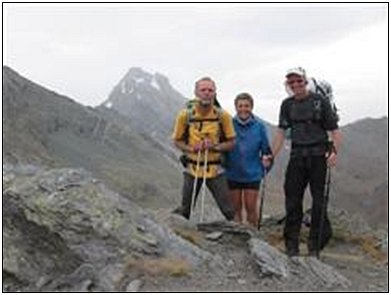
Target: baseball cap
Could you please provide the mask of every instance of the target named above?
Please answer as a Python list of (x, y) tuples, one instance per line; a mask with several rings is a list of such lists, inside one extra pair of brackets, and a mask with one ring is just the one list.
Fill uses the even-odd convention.
[(302, 76), (305, 80), (306, 78), (306, 74), (305, 70), (301, 67), (294, 67), (296, 68), (292, 68), (287, 71), (285, 77), (287, 77), (291, 75), (295, 75)]

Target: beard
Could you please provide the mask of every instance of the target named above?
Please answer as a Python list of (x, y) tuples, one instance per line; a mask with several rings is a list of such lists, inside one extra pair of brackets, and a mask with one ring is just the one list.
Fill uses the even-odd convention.
[(212, 104), (212, 100), (203, 100), (201, 99), (200, 101), (200, 105), (203, 107), (207, 107), (211, 105)]

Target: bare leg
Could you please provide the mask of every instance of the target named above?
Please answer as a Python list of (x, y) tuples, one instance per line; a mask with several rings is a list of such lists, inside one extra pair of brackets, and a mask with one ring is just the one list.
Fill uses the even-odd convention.
[(242, 190), (238, 189), (233, 189), (235, 190), (230, 190), (230, 192), (232, 203), (234, 208), (235, 214), (234, 220), (237, 222), (242, 222)]
[(246, 190), (243, 190), (244, 197), (243, 195), (246, 210), (247, 214), (247, 221), (253, 226), (257, 228), (258, 227), (259, 217), (259, 203), (258, 190), (250, 189), (245, 189)]

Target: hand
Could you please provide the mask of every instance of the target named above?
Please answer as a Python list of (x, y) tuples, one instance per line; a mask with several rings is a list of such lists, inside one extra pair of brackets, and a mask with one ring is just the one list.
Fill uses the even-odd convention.
[(205, 150), (209, 150), (213, 148), (214, 144), (213, 145), (212, 140), (208, 139), (205, 139), (203, 143), (203, 149)]
[(192, 148), (192, 151), (196, 153), (197, 153), (203, 150), (203, 144), (202, 142), (198, 142), (200, 143), (196, 143)]
[(327, 165), (330, 167), (334, 167), (336, 165), (337, 159), (337, 154), (334, 152), (330, 152), (332, 153), (326, 153), (326, 155), (325, 155), (327, 159)]
[(265, 155), (263, 156), (262, 157), (262, 163), (265, 168), (269, 168), (267, 167), (271, 166), (273, 157), (272, 155)]

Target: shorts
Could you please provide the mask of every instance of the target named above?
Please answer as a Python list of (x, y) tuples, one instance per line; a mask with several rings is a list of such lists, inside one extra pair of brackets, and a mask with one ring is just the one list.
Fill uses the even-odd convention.
[(243, 183), (230, 180), (227, 180), (229, 189), (231, 190), (240, 189), (248, 189), (259, 190), (261, 181), (249, 182), (247, 182)]

